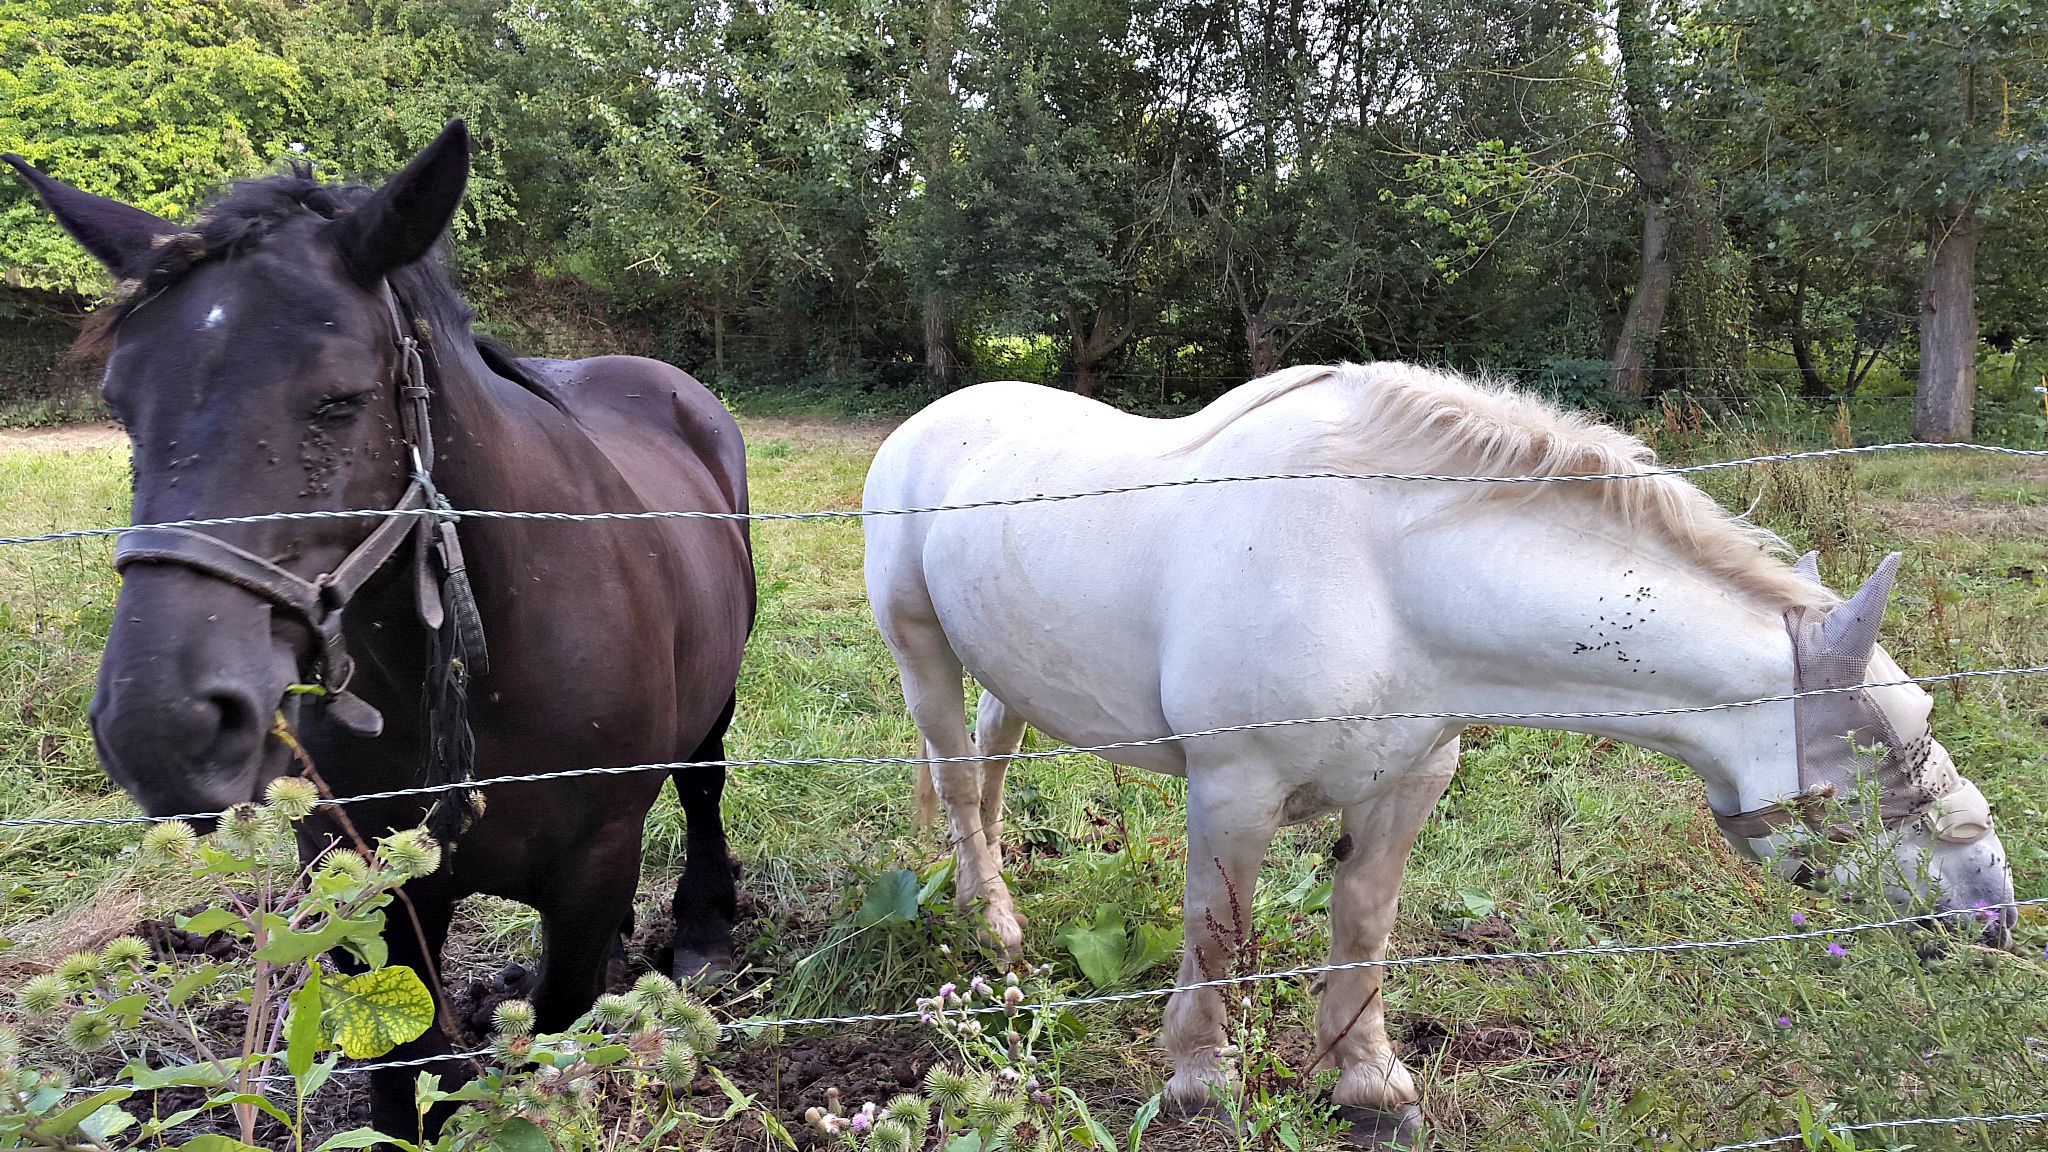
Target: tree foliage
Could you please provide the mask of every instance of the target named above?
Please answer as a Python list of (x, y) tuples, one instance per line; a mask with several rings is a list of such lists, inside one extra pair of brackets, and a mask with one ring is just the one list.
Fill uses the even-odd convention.
[[(452, 114), (470, 119), (480, 146), (459, 236), (474, 292), (531, 309), (591, 295), (671, 360), (736, 377), (817, 373), (887, 385), (924, 379), (923, 361), (967, 351), (970, 374), (1011, 368), (1139, 400), (1208, 394), (1250, 373), (1306, 358), (1401, 358), (1516, 369), (1543, 380), (1613, 356), (1612, 387), (1726, 389), (1774, 369), (1816, 398), (1910, 376), (1924, 360), (1961, 386), (1976, 346), (1958, 308), (1974, 300), (1991, 348), (2022, 355), (2047, 340), (2048, 282), (2035, 255), (2048, 228), (2048, 22), (2032, 0), (1580, 0), (1555, 5), (1315, 0), (749, 0), (717, 5), (389, 0), (16, 0), (0, 7), (0, 143), (76, 184), (170, 215), (188, 212), (221, 182), (303, 155), (334, 175), (389, 171)], [(0, 267), (14, 293), (94, 295), (99, 275), (23, 193), (0, 191)], [(1948, 234), (1972, 241), (1935, 261)]]

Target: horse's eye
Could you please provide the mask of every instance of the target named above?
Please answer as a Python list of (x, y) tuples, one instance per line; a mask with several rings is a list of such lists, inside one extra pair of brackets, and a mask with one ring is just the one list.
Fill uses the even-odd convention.
[(314, 411), (314, 417), (324, 420), (337, 420), (351, 418), (362, 410), (370, 393), (366, 391), (350, 395), (325, 397), (319, 402)]

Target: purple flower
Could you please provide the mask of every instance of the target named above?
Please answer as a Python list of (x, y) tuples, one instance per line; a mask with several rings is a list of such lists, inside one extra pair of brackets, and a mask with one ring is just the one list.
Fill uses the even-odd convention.
[(1828, 954), (1838, 959), (1846, 957), (1848, 950), (1847, 946), (1838, 941), (1828, 944), (1826, 950)]
[(1803, 926), (1806, 922), (1806, 917), (1803, 912), (1795, 911), (1790, 915), (1790, 921), (1793, 926)]
[(1793, 1022), (1789, 1016), (1781, 1015), (1776, 1018), (1777, 1025), (1782, 1028), (1789, 1029), (1793, 1027)]

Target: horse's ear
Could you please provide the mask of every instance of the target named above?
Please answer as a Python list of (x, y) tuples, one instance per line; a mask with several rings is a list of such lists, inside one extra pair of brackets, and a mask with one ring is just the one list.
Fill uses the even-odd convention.
[(434, 140), (410, 161), (406, 167), (349, 214), (332, 224), (333, 239), (352, 278), (366, 288), (374, 288), (385, 276), (424, 257), (448, 227), (460, 203), (469, 171), (469, 138), (464, 121), (452, 119)]
[(151, 248), (158, 237), (178, 233), (178, 225), (131, 205), (74, 188), (39, 171), (17, 155), (10, 153), (0, 156), (34, 190), (62, 226), (87, 251), (117, 277)]
[(1809, 551), (1800, 557), (1793, 566), (1795, 572), (1817, 586), (1826, 587), (1823, 583), (1819, 568), (1819, 551)]
[(1901, 560), (1901, 554), (1895, 552), (1888, 555), (1851, 599), (1831, 609), (1823, 619), (1821, 635), (1822, 647), (1829, 655), (1864, 660), (1875, 645)]

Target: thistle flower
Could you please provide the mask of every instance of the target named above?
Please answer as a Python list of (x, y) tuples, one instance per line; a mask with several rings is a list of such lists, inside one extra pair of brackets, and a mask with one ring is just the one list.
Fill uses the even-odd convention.
[(416, 879), (433, 873), (441, 866), (442, 848), (424, 829), (415, 828), (399, 832), (378, 841), (378, 853), (383, 860), (406, 879)]
[(1790, 914), (1790, 923), (1796, 927), (1803, 926), (1806, 922), (1806, 917), (1803, 912), (1795, 911)]
[(915, 1138), (911, 1129), (891, 1118), (883, 1119), (875, 1124), (869, 1135), (867, 1148), (872, 1152), (911, 1152)]
[(1786, 1015), (1779, 1015), (1776, 1019), (1776, 1023), (1780, 1028), (1790, 1029), (1795, 1025), (1790, 1017)]
[(591, 1010), (592, 1019), (605, 1031), (618, 1031), (630, 1024), (638, 1014), (638, 1009), (634, 1002), (623, 996), (612, 994), (606, 994), (598, 998)]
[(65, 1026), (65, 1042), (74, 1049), (81, 1052), (91, 1052), (103, 1047), (111, 1040), (115, 1029), (115, 1021), (97, 1012), (79, 1012), (70, 1017)]
[(1014, 1012), (1022, 1003), (1024, 998), (1020, 987), (1013, 983), (1006, 988), (1003, 995), (1003, 1002), (1007, 1010)]
[(951, 1113), (965, 1110), (978, 1095), (976, 1082), (973, 1078), (944, 1065), (934, 1065), (927, 1073), (924, 1080), (924, 1086), (931, 1101), (943, 1112)]
[(1837, 959), (1845, 958), (1848, 954), (1848, 947), (1842, 942), (1837, 941), (1828, 943), (1826, 950), (1829, 955)]
[(287, 821), (296, 822), (311, 814), (318, 805), (320, 798), (317, 788), (309, 781), (299, 777), (286, 776), (273, 780), (266, 789), (265, 796), (270, 806)]
[(498, 1035), (509, 1038), (522, 1038), (530, 1035), (536, 1020), (535, 1010), (529, 1002), (522, 1000), (507, 1000), (497, 1005), (493, 1012), (493, 1026)]
[(234, 806), (227, 811), (215, 835), (215, 840), (222, 849), (236, 856), (247, 857), (259, 854), (275, 830), (271, 815), (259, 805), (245, 802)]
[(102, 956), (95, 952), (76, 952), (65, 957), (55, 966), (55, 974), (68, 985), (83, 988), (92, 986), (105, 970)]
[(191, 825), (180, 819), (153, 824), (142, 837), (141, 850), (146, 859), (165, 862), (188, 860), (197, 837), (196, 832)]
[(105, 963), (113, 967), (138, 967), (149, 959), (150, 949), (146, 942), (138, 937), (130, 935), (116, 938), (105, 946), (102, 953)]
[(913, 1132), (922, 1132), (928, 1126), (930, 1118), (930, 1104), (915, 1094), (905, 1093), (891, 1098), (884, 1107), (886, 1122), (894, 1122)]
[(673, 1031), (698, 1054), (705, 1055), (716, 1050), (721, 1036), (721, 1029), (716, 1019), (709, 1010), (686, 994), (678, 992), (662, 1007), (660, 1015), (662, 1023)]
[(69, 983), (60, 976), (53, 973), (37, 975), (25, 982), (19, 992), (19, 1001), (25, 1013), (30, 1016), (46, 1016), (55, 1012), (64, 1004), (70, 993)]
[(861, 1108), (849, 1119), (849, 1126), (852, 1131), (858, 1133), (867, 1131), (875, 1122), (877, 1107), (875, 1103), (871, 1101), (864, 1103)]
[(981, 975), (977, 975), (970, 980), (969, 991), (969, 999), (977, 996), (984, 997), (993, 996), (993, 990), (986, 980)]
[(327, 854), (323, 863), (324, 870), (344, 878), (352, 885), (362, 885), (370, 880), (372, 872), (369, 862), (356, 851), (349, 849), (337, 849)]
[(677, 986), (669, 977), (657, 972), (649, 972), (640, 977), (627, 995), (644, 1010), (658, 1014), (678, 992)]
[(1014, 1128), (1026, 1118), (1026, 1109), (1023, 1100), (1010, 1092), (990, 1092), (969, 1106), (967, 1118), (971, 1125), (1000, 1132), (1006, 1132)]
[(687, 1088), (696, 1078), (698, 1067), (697, 1055), (686, 1043), (671, 1042), (663, 1046), (655, 1065), (656, 1076), (673, 1088)]

